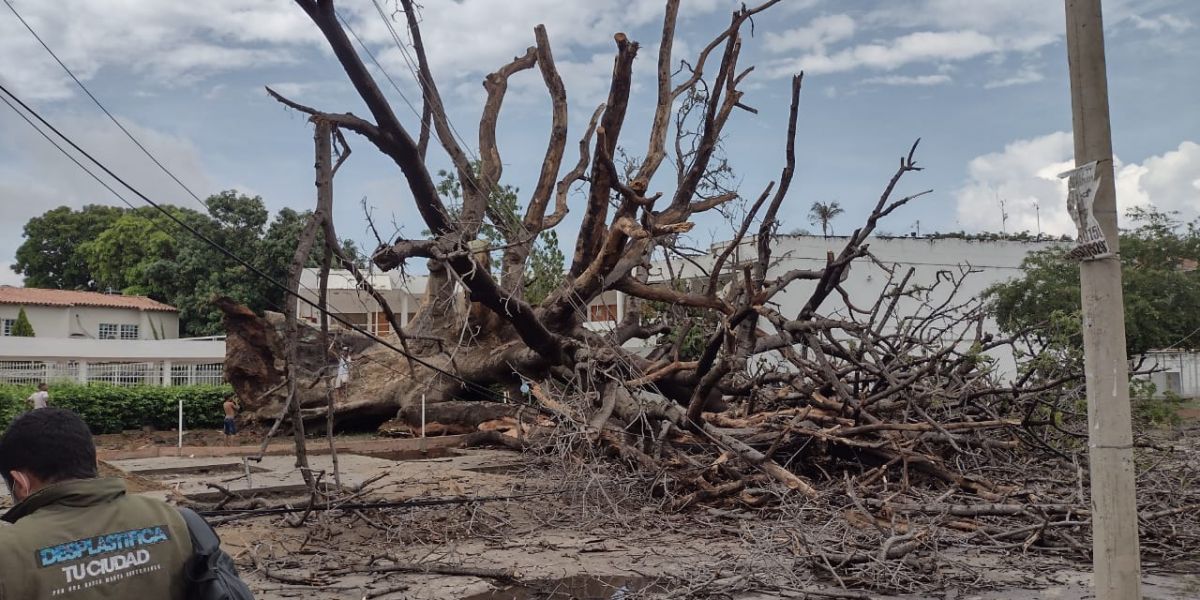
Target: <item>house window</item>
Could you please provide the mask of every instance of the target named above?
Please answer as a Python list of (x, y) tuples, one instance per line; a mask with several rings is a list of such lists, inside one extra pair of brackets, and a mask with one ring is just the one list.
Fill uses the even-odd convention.
[(140, 339), (139, 332), (139, 325), (120, 325), (120, 339), (125, 340), (136, 340)]
[(2, 336), (12, 336), (12, 330), (16, 323), (16, 319), (2, 319)]
[(590, 321), (595, 322), (617, 321), (617, 306), (614, 304), (599, 304), (590, 306)]
[(103, 340), (106, 339), (119, 339), (119, 328), (117, 324), (105, 323), (100, 323), (98, 332), (99, 332), (98, 338)]
[[(348, 323), (362, 329), (368, 329), (369, 325), (369, 315), (366, 313), (341, 313), (336, 315)], [(346, 325), (339, 321), (331, 319), (331, 325), (338, 326), (349, 329)]]

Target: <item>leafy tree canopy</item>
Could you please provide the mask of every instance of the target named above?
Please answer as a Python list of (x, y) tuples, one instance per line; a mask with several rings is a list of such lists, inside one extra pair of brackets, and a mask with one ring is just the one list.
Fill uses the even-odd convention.
[(95, 238), (120, 217), (125, 209), (101, 205), (88, 205), (77, 211), (65, 206), (58, 207), (28, 221), (24, 228), (25, 241), (16, 252), (13, 270), (24, 275), (24, 284), (29, 287), (87, 290), (96, 289), (92, 275), (82, 257), (76, 250), (79, 245)]
[[(1121, 233), (1120, 243), (1126, 328), (1127, 350), (1131, 356), (1155, 349), (1177, 348), (1200, 349), (1200, 289), (1200, 220), (1185, 224), (1178, 222), (1173, 214), (1163, 213), (1151, 208), (1135, 208), (1126, 213), (1134, 227)], [(1063, 248), (1034, 252), (1023, 261), (1024, 275), (1018, 279), (994, 286), (987, 291), (996, 318), (1002, 330), (1010, 333), (1035, 326), (1048, 341), (1066, 347), (1082, 346), (1079, 266), (1063, 257)]]
[[(25, 241), (18, 250), (14, 270), (24, 275), (25, 286), (58, 289), (112, 290), (127, 294), (148, 296), (179, 308), (183, 336), (214, 335), (222, 332), (220, 312), (208, 303), (213, 294), (227, 295), (256, 311), (279, 310), (284, 306), (284, 293), (212, 246), (185, 231), (151, 206), (131, 209), (92, 205), (76, 210), (61, 206), (29, 221), (25, 227)], [(275, 280), (284, 283), (298, 237), (311, 213), (282, 208), (272, 219), (261, 198), (225, 191), (207, 199), (208, 213), (176, 206), (165, 207), (177, 218), (254, 265)], [(324, 239), (320, 236), (305, 266), (320, 266)], [(351, 240), (343, 240), (343, 246), (352, 257), (359, 254)]]

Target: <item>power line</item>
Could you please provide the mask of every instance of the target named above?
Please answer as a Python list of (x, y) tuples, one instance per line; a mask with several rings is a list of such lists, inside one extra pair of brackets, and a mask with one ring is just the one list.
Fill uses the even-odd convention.
[(42, 130), (25, 114), (10, 102), (7, 98), (0, 96), (0, 99), (28, 124), (32, 128), (67, 158), (69, 159), (101, 185), (119, 199), (131, 209), (135, 209), (134, 205), (93, 172), (84, 165)]
[[(371, 0), (377, 12), (384, 23), (397, 47), (400, 51), (410, 72), (421, 88), (424, 101), (428, 103), (430, 99), (427, 90), (433, 87), (432, 82), (424, 75), (420, 71), (415, 60), (411, 57), (391, 22), (377, 0)], [(448, 115), (444, 115), (447, 123), (452, 133), (464, 147), (474, 161), (479, 160), (469, 145), (455, 127)]]
[[(421, 74), (386, 14), (376, 0), (371, 0), (400, 52), (410, 73), (422, 91), (423, 100), (429, 105), (431, 99), (427, 90), (433, 86), (428, 77)], [(395, 80), (345, 18), (338, 12), (337, 17), (345, 28), (401, 97), (420, 123), (422, 116), (398, 85)], [(479, 163), (480, 159), (472, 147), (459, 132), (448, 115), (443, 111), (443, 116), (451, 132), (451, 136), (457, 140), (473, 162)], [(462, 185), (469, 185), (479, 194), (484, 194), (473, 175)]]
[(0, 92), (8, 96), (47, 128), (122, 186), (167, 217), (177, 225), (203, 241), (250, 271), (260, 278), (319, 311), (350, 329), (358, 332), (414, 362), (459, 382), (469, 389), (473, 388), (491, 393), (486, 387), (469, 381), (454, 373), (445, 370), (407, 352), (403, 349), (311, 301), (289, 287), (277, 281), (250, 263), (189, 225), (132, 186), (55, 127), (0, 82)]
[(404, 101), (413, 113), (420, 121), (421, 115), (414, 105), (403, 92), (400, 87), (366, 44), (364, 41), (350, 25), (347, 19), (342, 16), (340, 12), (335, 12), (338, 19), (359, 45)]
[(3, 0), (14, 15), (58, 64), (92, 101), (155, 165), (172, 179), (188, 193), (192, 198), (203, 206), (207, 212), (208, 204), (203, 200), (162, 163), (123, 125), (115, 117), (57, 55), (22, 16), (13, 5), (10, 0)]

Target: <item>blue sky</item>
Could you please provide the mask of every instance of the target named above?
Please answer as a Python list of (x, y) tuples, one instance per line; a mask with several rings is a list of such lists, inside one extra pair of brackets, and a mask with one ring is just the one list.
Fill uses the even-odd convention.
[[(935, 191), (887, 219), (880, 230), (898, 233), (965, 230), (1069, 232), (1062, 184), (1055, 176), (1073, 160), (1061, 0), (785, 0), (758, 17), (744, 45), (742, 63), (758, 65), (746, 84), (744, 101), (760, 114), (737, 113), (728, 128), (725, 148), (744, 195), (752, 197), (780, 173), (790, 74), (804, 69), (796, 180), (784, 209), (785, 229), (816, 229), (805, 217), (811, 202), (837, 200), (847, 211), (833, 223), (835, 232), (847, 232), (861, 221), (911, 142), (923, 138), (917, 159), (927, 169), (907, 179), (901, 192)], [(10, 0), (94, 93), (180, 177), (202, 196), (228, 188), (262, 196), (271, 209), (314, 205), (311, 132), (303, 118), (266, 98), (264, 84), (322, 110), (365, 112), (330, 53), (302, 12), (288, 0), (213, 0), (193, 3), (132, 0), (119, 2)], [(570, 101), (571, 128), (565, 165), (572, 165), (585, 120), (606, 94), (616, 30), (641, 42), (632, 107), (621, 143), (633, 157), (645, 153), (663, 1), (655, 0), (430, 0), (422, 11), (426, 44), (454, 125), (467, 140), (475, 140), (485, 75), (533, 43), (533, 26), (546, 23)], [(1150, 203), (1193, 219), (1200, 211), (1200, 77), (1200, 4), (1191, 0), (1106, 0), (1104, 4), (1119, 202), (1126, 206)], [(4, 6), (0, 8), (0, 78), (118, 172), (157, 200), (198, 207), (85, 99)], [(8, 268), (25, 220), (55, 206), (119, 202), (62, 158), (4, 106), (0, 121), (0, 283), (20, 282)], [(372, 247), (359, 201), (365, 197), (377, 220), (414, 237), (423, 229), (399, 172), (364, 140), (349, 138), (354, 152), (334, 183), (338, 231)], [(507, 184), (530, 190), (545, 149), (549, 103), (536, 70), (514, 78), (498, 130)], [(370, 0), (345, 0), (337, 5), (411, 101), (421, 97), (409, 70)], [(734, 4), (723, 0), (684, 0), (674, 57), (690, 60), (724, 25)], [(726, 236), (727, 224), (704, 216), (692, 234), (698, 245)], [(566, 249), (572, 243), (583, 203), (578, 196), (559, 231)], [(399, 115), (414, 128), (417, 120), (402, 98), (380, 78)], [(665, 165), (651, 189), (670, 194), (674, 173)], [(443, 153), (430, 152), (433, 171), (448, 165)], [(379, 0), (389, 13), (395, 0)]]

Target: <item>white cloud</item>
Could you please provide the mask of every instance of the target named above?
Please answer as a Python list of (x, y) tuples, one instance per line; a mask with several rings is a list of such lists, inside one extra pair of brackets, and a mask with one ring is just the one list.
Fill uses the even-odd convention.
[[(156, 0), (126, 0), (117, 5), (80, 0), (64, 0), (60, 2), (14, 2), (17, 9), (67, 65), (85, 82), (107, 67), (125, 68), (148, 74), (160, 83), (171, 84), (218, 72), (283, 63), (293, 60), (292, 45), (317, 42), (320, 36), (301, 10), (288, 0), (211, 0), (204, 2), (163, 2)], [(76, 93), (66, 76), (16, 18), (3, 18), (0, 23), (0, 78), (12, 83), (18, 91), (34, 99), (62, 99)]]
[(971, 30), (937, 32), (933, 31), (914, 32), (883, 43), (862, 44), (832, 53), (816, 52), (794, 59), (776, 61), (770, 69), (771, 74), (791, 73), (801, 70), (813, 74), (834, 73), (863, 68), (882, 70), (893, 70), (911, 63), (957, 61), (973, 58), (999, 50), (1001, 46), (990, 37)]
[(1166, 31), (1176, 33), (1182, 33), (1192, 28), (1194, 24), (1190, 19), (1170, 14), (1162, 14), (1155, 17), (1148, 18), (1137, 15), (1131, 15), (1131, 21), (1137, 29), (1158, 33)]
[(1064, 12), (1059, 4), (1048, 8), (1046, 0), (913, 0), (905, 3), (882, 3), (867, 15), (866, 19), (877, 26), (927, 29), (936, 31), (957, 30), (973, 31), (990, 38), (1002, 49), (1020, 52), (1032, 51), (1057, 40), (1064, 32)]
[(1145, 196), (1149, 201), (1162, 210), (1178, 210), (1184, 218), (1195, 218), (1200, 211), (1200, 144), (1192, 141), (1184, 141), (1177, 148), (1161, 155), (1150, 157), (1138, 165), (1129, 165), (1138, 169), (1130, 174), (1136, 173), (1136, 192)]
[(797, 50), (812, 51), (821, 49), (829, 44), (841, 41), (852, 37), (856, 29), (856, 25), (853, 19), (844, 13), (819, 17), (811, 21), (808, 25), (788, 30), (780, 33), (768, 32), (765, 37), (765, 47), (770, 51), (779, 53)]
[(949, 75), (943, 74), (929, 74), (912, 76), (896, 75), (873, 77), (862, 80), (862, 83), (869, 84), (891, 85), (898, 86), (928, 86), (939, 85), (947, 83), (953, 80)]
[[(5, 223), (21, 224), (51, 208), (64, 205), (76, 207), (94, 203), (124, 206), (121, 202), (62, 155), (10, 111), (0, 112), (0, 130), (7, 132), (0, 140), (0, 148), (6, 156), (20, 157), (0, 165), (0, 207)], [(50, 114), (47, 118), (82, 147), (153, 200), (198, 209), (202, 207), (154, 165), (102, 115), (86, 117)], [(202, 198), (216, 191), (194, 145), (181, 137), (151, 129), (117, 115), (124, 125), (165, 165)], [(17, 235), (5, 237), (0, 246), (0, 256), (9, 256), (22, 241)], [(143, 204), (141, 200), (110, 183), (136, 206)]]
[[(987, 56), (999, 61), (1012, 54), (1027, 59), (1045, 47), (1061, 40), (1065, 30), (1065, 16), (1061, 6), (1047, 7), (1047, 0), (912, 0), (905, 2), (877, 2), (863, 13), (819, 17), (807, 25), (784, 32), (767, 34), (766, 47), (776, 53), (792, 52), (793, 56), (768, 63), (768, 73), (777, 78), (802, 70), (815, 74), (845, 72), (857, 69), (893, 70), (909, 64), (959, 62)], [(1139, 15), (1147, 7), (1132, 0), (1110, 0), (1105, 15), (1106, 26), (1113, 27), (1129, 24), (1146, 31), (1179, 34), (1195, 26), (1187, 17), (1170, 14), (1147, 17)], [(996, 80), (985, 87), (993, 88), (1024, 84), (1041, 80), (1042, 76), (1035, 68), (1025, 68), (1009, 77)], [(879, 36), (872, 40), (860, 39), (868, 36)]]
[[(1073, 141), (1070, 133), (1057, 132), (1028, 140), (1018, 140), (1007, 145), (1003, 151), (976, 157), (968, 163), (968, 183), (956, 192), (959, 221), (968, 230), (1038, 231), (1039, 207), (1041, 232), (1053, 234), (1069, 233), (1074, 230), (1065, 208), (1065, 185), (1056, 175), (1072, 166)], [(1005, 225), (1001, 213), (1001, 199), (1009, 219)]]
[[(1011, 142), (1002, 151), (977, 157), (968, 163), (968, 182), (955, 193), (959, 222), (969, 230), (1008, 231), (1039, 231), (1045, 233), (1074, 235), (1074, 226), (1066, 210), (1066, 183), (1057, 175), (1073, 167), (1073, 140), (1070, 132), (1056, 132), (1044, 136)], [(1122, 214), (1130, 207), (1151, 204), (1162, 211), (1178, 211), (1183, 219), (1200, 217), (1200, 144), (1186, 140), (1177, 148), (1137, 163), (1124, 164), (1116, 160), (1117, 203)], [(1002, 218), (1001, 202), (1008, 221)]]
[[(118, 4), (80, 0), (42, 2), (14, 0), (16, 7), (70, 68), (86, 83), (107, 68), (126, 69), (149, 76), (156, 84), (190, 83), (216, 73), (295, 63), (304, 51), (328, 51), (319, 31), (292, 0), (208, 0), (204, 2), (168, 2), (160, 0), (124, 0)], [(665, 4), (659, 0), (596, 0), (586, 3), (555, 0), (425, 2), (421, 17), (423, 39), (435, 75), (448, 86), (470, 79), (473, 83), (534, 43), (533, 26), (544, 23), (560, 60), (577, 51), (611, 53), (613, 33), (659, 24)], [(0, 24), (0, 79), (12, 83), (18, 92), (32, 99), (64, 99), (76, 93), (66, 76), (15, 18), (2, 18)], [(408, 68), (385, 23), (371, 2), (339, 3), (339, 10), (394, 76), (408, 76)], [(689, 0), (679, 14), (681, 31), (691, 19), (737, 6), (729, 0)], [(409, 42), (403, 13), (392, 14), (394, 2), (380, 0), (403, 44)]]
[(1002, 79), (990, 81), (984, 85), (985, 89), (992, 89), (1023, 85), (1039, 82), (1044, 80), (1044, 75), (1035, 68), (1027, 66), (1022, 68), (1010, 76)]
[[(517, 2), (490, 0), (463, 0), (454, 2), (426, 2), (421, 14), (422, 37), (432, 69), (439, 80), (467, 78), (477, 85), (480, 75), (489, 73), (534, 44), (534, 26), (545, 24), (558, 63), (580, 50), (585, 57), (599, 51), (613, 55), (613, 34), (619, 31), (629, 32), (644, 26), (656, 26), (661, 23), (664, 3), (658, 0), (595, 0), (586, 3), (555, 0), (524, 0)], [(359, 5), (347, 5), (345, 11), (355, 13), (351, 20), (358, 33), (371, 43), (383, 47), (381, 61), (395, 73), (404, 73), (409, 69), (383, 22), (370, 2)], [(685, 2), (679, 14), (680, 32), (688, 20), (724, 8), (732, 9), (736, 4), (722, 0), (700, 0)], [(403, 14), (397, 14), (392, 24), (405, 43), (408, 39)], [(638, 40), (647, 44), (658, 41), (656, 37)]]

